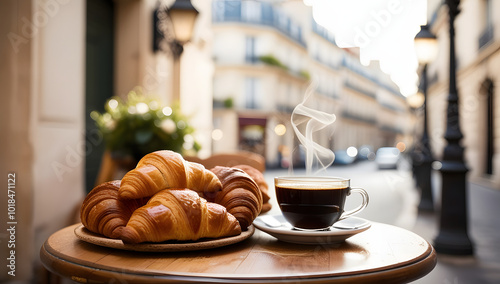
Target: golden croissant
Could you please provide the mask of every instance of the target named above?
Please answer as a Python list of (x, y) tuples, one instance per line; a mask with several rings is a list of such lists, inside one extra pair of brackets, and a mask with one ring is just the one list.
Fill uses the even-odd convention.
[(263, 206), (261, 212), (261, 213), (266, 212), (271, 210), (272, 206), (270, 202), (269, 203), (270, 197), (270, 196), (268, 192), (268, 185), (264, 177), (263, 173), (258, 170), (255, 168), (249, 165), (237, 165), (232, 167), (240, 169), (245, 172), (255, 181), (259, 188), (261, 192), (263, 199)]
[(246, 229), (260, 213), (263, 205), (263, 198), (260, 189), (253, 179), (241, 169), (218, 166), (211, 169), (218, 177), (222, 184), (222, 191), (218, 192), (215, 197), (214, 202), (222, 205), (227, 208), (228, 212), (232, 214), (239, 222), (242, 229)]
[(214, 196), (216, 192), (221, 190), (221, 184), (219, 180), (213, 173), (206, 169), (200, 164), (186, 161), (181, 155), (175, 152), (166, 150), (149, 153), (138, 162), (137, 167), (129, 172), (123, 177), (119, 192), (120, 198), (133, 199), (152, 196), (159, 191), (168, 188), (187, 188), (196, 191), (201, 197), (210, 198)]
[(202, 198), (194, 191), (187, 189), (167, 189), (159, 192), (152, 197), (145, 206), (136, 209), (125, 228), (123, 229), (121, 239), (126, 243), (159, 242), (170, 240), (197, 240), (201, 238), (214, 238), (237, 235), (241, 233), (241, 228), (237, 220), (221, 205), (209, 202)]
[(120, 186), (120, 181), (118, 180), (104, 183), (97, 186), (87, 195), (83, 202), (80, 213), (81, 223), (90, 231), (111, 238), (119, 238), (121, 234), (121, 230), (125, 227), (134, 210), (146, 204), (147, 199), (123, 200), (119, 198), (118, 193)]

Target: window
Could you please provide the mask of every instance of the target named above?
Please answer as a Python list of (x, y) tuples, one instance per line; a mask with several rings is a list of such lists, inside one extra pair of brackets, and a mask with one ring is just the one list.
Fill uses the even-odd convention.
[(243, 20), (246, 22), (260, 22), (261, 18), (261, 3), (254, 1), (243, 1), (242, 4), (243, 16)]
[(258, 108), (258, 104), (256, 96), (256, 78), (252, 77), (250, 77), (245, 79), (245, 107), (248, 109), (256, 109)]
[(492, 42), (493, 37), (494, 33), (493, 28), (493, 5), (492, 0), (484, 0), (483, 5), (484, 24), (484, 28), (479, 38), (479, 47), (480, 49), (488, 44)]
[(261, 10), (262, 16), (262, 21), (266, 24), (271, 25), (269, 24), (273, 24), (273, 8), (271, 4), (269, 3), (263, 2), (261, 3), (262, 7), (262, 12)]
[(245, 39), (245, 62), (248, 63), (255, 63), (257, 59), (255, 53), (255, 37), (251, 36), (247, 36)]
[(484, 83), (484, 87), (486, 92), (486, 118), (487, 124), (486, 122), (487, 127), (486, 136), (486, 158), (485, 173), (489, 175), (493, 174), (493, 167), (494, 145), (494, 100), (493, 102), (494, 96), (494, 86), (492, 80), (488, 80)]
[[(220, 4), (219, 5), (223, 3), (223, 7), (224, 19), (227, 21), (237, 21), (241, 19), (241, 2), (239, 1), (233, 1), (229, 2), (219, 2)], [(218, 11), (217, 7), (215, 10)]]
[(486, 26), (492, 26), (493, 22), (493, 7), (492, 0), (485, 0), (486, 2), (485, 6), (486, 10)]

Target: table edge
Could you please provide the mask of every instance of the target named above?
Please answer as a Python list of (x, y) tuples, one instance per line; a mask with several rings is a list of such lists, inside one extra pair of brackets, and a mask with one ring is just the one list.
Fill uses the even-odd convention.
[[(306, 283), (329, 283), (333, 281), (337, 283), (371, 283), (378, 281), (382, 281), (385, 283), (394, 283), (409, 282), (420, 278), (426, 275), (433, 270), (437, 263), (437, 257), (436, 252), (433, 247), (429, 244), (430, 249), (420, 258), (416, 262), (407, 263), (399, 267), (389, 267), (380, 271), (367, 271), (357, 274), (327, 276), (323, 275), (313, 276), (309, 275), (288, 277), (271, 277), (267, 276), (249, 278), (185, 275), (180, 275), (148, 272), (147, 274), (140, 274), (125, 270), (120, 272), (100, 269), (63, 259), (51, 253), (49, 248), (48, 239), (42, 246), (40, 250), (40, 258), (44, 266), (51, 272), (64, 277), (67, 277), (76, 282), (83, 283), (88, 283), (89, 279), (95, 280), (109, 281), (109, 279), (117, 279), (134, 283), (240, 283), (283, 283), (287, 281), (298, 281)], [(418, 266), (410, 271), (406, 269), (409, 266)]]

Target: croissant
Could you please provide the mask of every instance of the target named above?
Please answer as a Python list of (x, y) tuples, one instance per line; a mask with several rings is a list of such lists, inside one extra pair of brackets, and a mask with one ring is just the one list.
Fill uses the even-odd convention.
[(181, 155), (175, 152), (167, 150), (163, 150), (150, 153), (143, 157), (138, 163), (136, 168), (130, 171), (123, 177), (119, 193), (120, 197), (126, 199), (133, 199), (152, 196), (159, 191), (168, 188), (187, 188), (196, 191), (201, 197), (210, 198), (214, 196), (216, 192), (221, 190), (221, 184), (218, 178), (201, 164), (185, 161)]
[(226, 209), (221, 205), (209, 202), (202, 198), (194, 191), (187, 189), (167, 189), (159, 192), (152, 197), (145, 206), (138, 208), (131, 217), (127, 225), (123, 230), (121, 237), (124, 243), (161, 242), (169, 240), (197, 240), (201, 238), (214, 238), (237, 235), (241, 233), (241, 228), (235, 217), (228, 213)]
[(261, 192), (263, 199), (263, 206), (261, 212), (261, 213), (269, 211), (272, 207), (273, 206), (269, 203), (270, 197), (268, 193), (268, 185), (266, 181), (262, 172), (251, 166), (247, 165), (238, 165), (233, 167), (236, 168), (243, 170), (245, 172), (255, 181), (259, 188)]
[(258, 186), (252, 178), (241, 169), (218, 166), (211, 169), (221, 181), (222, 185), (222, 191), (217, 192), (215, 196), (214, 202), (222, 205), (227, 208), (228, 212), (232, 214), (239, 221), (240, 225), (245, 230), (260, 213), (263, 205), (263, 200), (261, 192)]
[(80, 212), (81, 223), (90, 231), (111, 238), (115, 239), (120, 237), (122, 229), (125, 227), (134, 210), (146, 204), (147, 199), (123, 200), (119, 198), (118, 193), (120, 186), (120, 180), (115, 180), (98, 185), (91, 191), (89, 193), (84, 200)]

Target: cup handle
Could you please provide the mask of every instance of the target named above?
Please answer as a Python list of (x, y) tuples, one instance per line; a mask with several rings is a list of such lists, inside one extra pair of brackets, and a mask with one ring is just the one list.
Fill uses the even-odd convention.
[(361, 205), (354, 209), (346, 212), (344, 212), (339, 220), (342, 220), (357, 213), (361, 211), (368, 205), (369, 201), (369, 197), (367, 193), (364, 189), (360, 188), (351, 188), (350, 192), (347, 194), (349, 195), (354, 192), (354, 193), (358, 193), (361, 194), (363, 200)]

